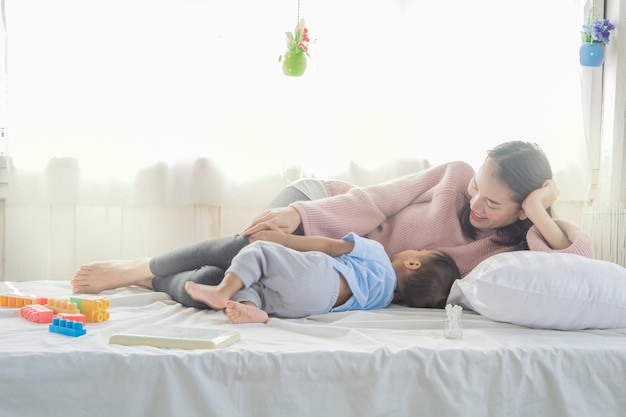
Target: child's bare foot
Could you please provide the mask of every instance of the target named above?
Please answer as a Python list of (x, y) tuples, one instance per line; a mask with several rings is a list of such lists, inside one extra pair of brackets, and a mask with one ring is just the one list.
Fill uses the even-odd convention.
[(229, 300), (230, 294), (225, 294), (220, 287), (202, 284), (198, 284), (191, 281), (187, 281), (184, 287), (187, 293), (195, 300), (203, 302), (213, 309), (218, 310), (224, 308), (227, 300)]
[(245, 302), (241, 303), (229, 300), (225, 304), (225, 312), (232, 324), (255, 323), (267, 323), (269, 318), (267, 313), (254, 305), (254, 304)]
[(138, 258), (131, 260), (117, 260), (91, 263), (81, 266), (76, 272), (71, 281), (72, 289), (73, 293), (98, 293), (105, 290), (112, 289), (134, 285), (140, 285), (151, 288), (151, 280), (153, 277), (149, 267), (150, 258)]

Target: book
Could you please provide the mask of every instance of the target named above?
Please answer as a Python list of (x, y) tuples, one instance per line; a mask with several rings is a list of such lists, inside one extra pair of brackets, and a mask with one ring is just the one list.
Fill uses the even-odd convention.
[(232, 344), (240, 340), (240, 334), (233, 330), (206, 328), (178, 327), (174, 326), (144, 325), (123, 332), (112, 335), (109, 339), (109, 343), (129, 346), (134, 345), (141, 345), (165, 348), (198, 349), (214, 349), (223, 348)]

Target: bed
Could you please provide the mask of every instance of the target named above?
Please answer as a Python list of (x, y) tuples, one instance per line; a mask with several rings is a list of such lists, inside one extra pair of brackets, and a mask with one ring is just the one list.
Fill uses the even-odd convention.
[[(626, 325), (619, 328), (590, 328), (564, 331), (495, 320), (470, 309), (478, 300), (453, 289), (451, 300), (463, 305), (463, 336), (458, 339), (447, 339), (443, 332), (445, 309), (413, 309), (394, 304), (382, 310), (335, 313), (294, 320), (272, 318), (267, 324), (230, 325), (223, 312), (185, 308), (165, 295), (135, 286), (101, 293), (110, 303), (108, 320), (87, 324), (85, 336), (73, 337), (50, 332), (47, 325), (22, 318), (16, 308), (0, 307), (0, 375), (0, 415), (4, 417), (23, 416), (129, 416), (170, 417), (193, 416), (481, 416), (623, 416), (626, 409)], [(108, 344), (111, 335), (147, 323), (210, 329), (233, 329), (241, 333), (240, 341), (220, 349), (166, 349), (147, 346), (127, 346)], [(59, 281), (7, 282), (0, 282), (0, 293), (61, 299), (71, 297), (69, 282)]]

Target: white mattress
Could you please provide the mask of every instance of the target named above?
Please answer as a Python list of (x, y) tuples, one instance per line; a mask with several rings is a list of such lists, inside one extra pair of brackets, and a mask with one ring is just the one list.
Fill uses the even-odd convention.
[[(224, 313), (182, 307), (165, 295), (136, 287), (103, 293), (111, 302), (109, 321), (87, 324), (87, 335), (76, 338), (50, 333), (47, 326), (21, 318), (16, 309), (0, 308), (0, 416), (104, 416), (170, 416), (344, 416), (624, 416), (626, 411), (626, 329), (577, 331), (535, 330), (490, 320), (471, 312), (463, 312), (464, 337), (456, 341), (443, 338), (444, 311), (393, 306), (383, 310), (336, 313), (295, 320), (271, 319), (267, 325), (230, 325)], [(220, 350), (159, 349), (155, 347), (110, 345), (107, 340), (113, 334), (144, 323), (239, 330), (241, 341)], [(36, 295), (51, 298), (70, 298), (70, 283), (55, 281), (16, 282), (0, 282), (0, 294)]]

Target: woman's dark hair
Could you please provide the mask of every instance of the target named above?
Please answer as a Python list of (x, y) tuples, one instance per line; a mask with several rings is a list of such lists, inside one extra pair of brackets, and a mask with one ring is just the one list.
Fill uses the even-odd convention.
[(433, 251), (422, 260), (420, 268), (414, 271), (406, 277), (404, 284), (404, 293), (400, 295), (403, 302), (410, 307), (444, 308), (452, 285), (456, 279), (460, 279), (460, 272), (455, 262), (452, 257), (445, 253), (440, 251)]
[[(549, 161), (545, 154), (537, 144), (521, 141), (510, 141), (499, 145), (488, 151), (488, 158), (495, 162), (494, 174), (513, 192), (512, 198), (520, 205), (531, 192), (543, 186), (546, 180), (552, 179), (552, 172)], [(526, 233), (533, 223), (528, 219), (518, 220), (514, 223), (498, 229), (496, 243), (503, 246), (517, 246), (521, 244), (526, 245)], [(469, 219), (470, 213), (470, 203), (468, 199), (460, 214), (460, 219), (463, 232), (468, 238), (476, 239), (476, 230), (471, 224)], [(547, 208), (548, 215), (552, 216), (552, 208)]]

